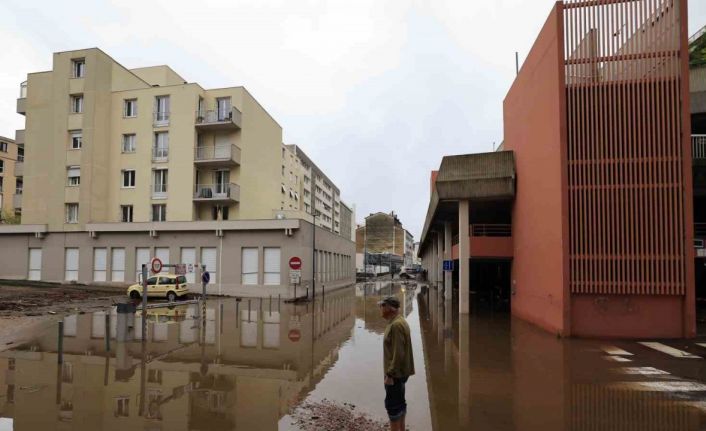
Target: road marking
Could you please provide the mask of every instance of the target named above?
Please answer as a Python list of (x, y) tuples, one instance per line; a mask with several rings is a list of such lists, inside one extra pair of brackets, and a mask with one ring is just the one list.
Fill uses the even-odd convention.
[(663, 344), (658, 342), (638, 342), (642, 345), (653, 349), (677, 358), (701, 359), (701, 357)]
[(633, 356), (633, 354), (617, 347), (615, 346), (611, 346), (605, 345), (607, 346), (602, 346), (601, 348), (605, 353), (609, 355), (626, 356)]
[(701, 392), (706, 391), (706, 384), (688, 381), (650, 381), (646, 382), (620, 382), (609, 385), (611, 387), (641, 391), (660, 392)]
[(662, 370), (651, 367), (625, 367), (621, 368), (617, 368), (613, 369), (614, 372), (622, 374), (633, 375), (669, 375), (670, 373)]
[(606, 355), (608, 356), (604, 356), (604, 359), (609, 361), (620, 362), (632, 362), (632, 360), (630, 359), (625, 358), (621, 356), (614, 356)]

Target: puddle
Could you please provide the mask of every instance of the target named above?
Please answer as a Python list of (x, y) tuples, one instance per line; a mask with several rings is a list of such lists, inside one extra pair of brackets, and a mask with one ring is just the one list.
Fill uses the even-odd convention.
[[(590, 340), (561, 340), (507, 315), (477, 311), (470, 317), (459, 318), (452, 308), (436, 298), (436, 291), (388, 282), (354, 286), (328, 295), (314, 304), (295, 305), (268, 299), (208, 300), (204, 310), (198, 303), (148, 310), (146, 338), (142, 342), (142, 312), (118, 316), (116, 310), (70, 316), (64, 319), (63, 364), (58, 364), (58, 330), (56, 326), (12, 350), (0, 353), (0, 430), (100, 430), (104, 429), (181, 430), (297, 430), (302, 416), (294, 409), (301, 404), (342, 407), (339, 417), (364, 417), (373, 422), (386, 419), (382, 381), (382, 336), (386, 322), (380, 319), (377, 300), (391, 293), (401, 298), (402, 310), (411, 327), (417, 374), (407, 382), (408, 425), (411, 430), (546, 430), (585, 429), (698, 430), (706, 426), (706, 361), (674, 357), (639, 343)], [(630, 359), (626, 364), (610, 358)]]

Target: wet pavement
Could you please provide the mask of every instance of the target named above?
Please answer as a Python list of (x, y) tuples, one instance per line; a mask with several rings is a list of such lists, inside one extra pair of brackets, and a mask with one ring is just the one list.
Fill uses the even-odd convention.
[[(382, 336), (385, 326), (375, 302), (390, 293), (399, 296), (412, 331), (416, 372), (407, 384), (408, 426), (413, 430), (706, 430), (706, 340), (630, 341), (562, 340), (505, 314), (475, 310), (471, 317), (458, 318), (455, 305), (445, 303), (432, 288), (379, 282), (331, 293), (313, 303), (296, 305), (267, 299), (208, 300), (204, 311), (199, 303), (148, 311), (146, 338), (142, 341), (140, 313), (118, 316), (115, 309), (70, 316), (63, 320), (63, 363), (58, 365), (58, 327), (54, 324), (19, 347), (0, 353), (0, 430), (270, 430), (325, 429), (325, 408), (310, 416), (296, 407), (304, 404), (342, 407), (371, 420), (384, 420), (382, 373)], [(132, 328), (124, 332), (123, 317)]]

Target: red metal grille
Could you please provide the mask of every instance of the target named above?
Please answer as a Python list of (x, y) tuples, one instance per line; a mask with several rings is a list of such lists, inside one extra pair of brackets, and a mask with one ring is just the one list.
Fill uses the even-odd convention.
[(682, 68), (680, 0), (565, 0), (563, 10), (564, 54), (567, 112), (567, 134), (570, 288), (573, 293), (616, 294), (686, 294), (684, 160), (685, 155), (682, 125), (682, 85), (687, 85)]

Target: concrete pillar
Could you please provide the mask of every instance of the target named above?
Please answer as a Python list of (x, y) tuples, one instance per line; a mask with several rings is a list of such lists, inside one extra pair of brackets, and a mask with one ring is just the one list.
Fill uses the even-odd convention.
[(471, 388), (470, 367), (470, 319), (468, 314), (461, 314), (458, 319), (459, 331), (458, 364), (458, 396), (459, 424), (461, 429), (466, 429), (470, 428), (471, 422), (470, 413), (471, 407), (470, 386)]
[[(443, 254), (444, 260), (452, 260), (452, 225), (450, 222), (446, 222), (444, 228), (444, 252)], [(444, 271), (444, 295), (446, 301), (452, 301), (452, 280), (453, 272)]]
[(431, 243), (429, 247), (428, 255), (429, 263), (428, 277), (429, 279), (430, 287), (436, 289), (436, 272), (437, 274), (436, 265), (436, 242), (434, 238), (435, 235), (434, 232), (430, 232), (431, 239)]
[(437, 232), (436, 237), (436, 251), (437, 249), (436, 258), (437, 263), (436, 268), (436, 279), (439, 289), (443, 291), (444, 275), (444, 236), (442, 232)]
[(459, 314), (469, 314), (470, 310), (470, 283), (469, 279), (470, 271), (470, 251), (469, 228), (469, 200), (463, 200), (459, 202), (459, 212), (458, 216), (459, 224)]

